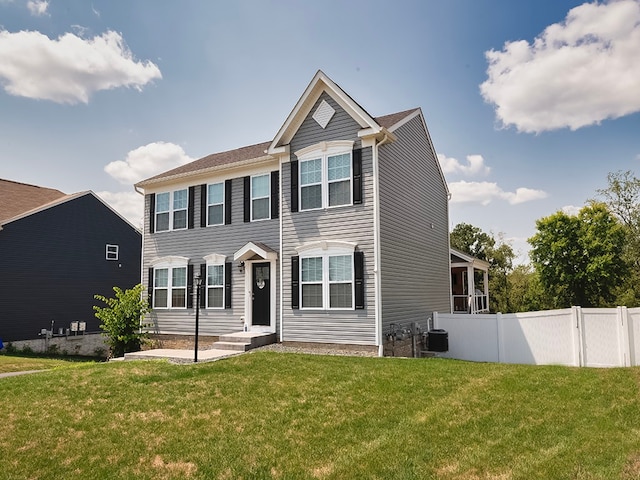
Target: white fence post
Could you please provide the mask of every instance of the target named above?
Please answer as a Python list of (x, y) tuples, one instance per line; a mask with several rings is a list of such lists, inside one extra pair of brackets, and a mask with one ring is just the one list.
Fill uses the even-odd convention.
[(504, 337), (503, 322), (502, 313), (498, 312), (496, 315), (496, 328), (497, 332), (498, 358), (500, 363), (505, 363), (505, 356)]
[(574, 357), (575, 366), (583, 366), (584, 360), (583, 340), (582, 317), (581, 307), (573, 306), (571, 308), (571, 315), (573, 326), (573, 335)]
[(627, 307), (623, 306), (617, 307), (618, 329), (618, 335), (620, 348), (621, 366), (631, 366), (630, 353), (630, 342), (629, 327)]

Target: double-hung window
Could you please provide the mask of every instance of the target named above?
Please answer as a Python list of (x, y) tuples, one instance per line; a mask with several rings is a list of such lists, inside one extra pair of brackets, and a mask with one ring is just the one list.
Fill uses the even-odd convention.
[(348, 242), (318, 242), (320, 245), (312, 244), (298, 248), (300, 255), (299, 263), (300, 293), (300, 306), (304, 309), (336, 309), (349, 310), (354, 308), (354, 253), (355, 245)]
[(187, 266), (182, 267), (158, 267), (154, 268), (153, 297), (153, 308), (186, 308), (187, 284)]
[(207, 265), (207, 277), (206, 281), (207, 295), (207, 308), (224, 308), (224, 264), (219, 264), (217, 265)]
[(224, 223), (224, 198), (225, 194), (224, 189), (224, 182), (208, 185), (207, 200), (207, 225), (220, 225)]
[(299, 162), (300, 210), (308, 210), (339, 206), (352, 204), (352, 157), (353, 141), (335, 141), (331, 142), (322, 142), (295, 152)]
[(271, 205), (270, 194), (270, 174), (263, 174), (265, 175), (251, 176), (251, 219), (252, 221), (272, 218), (271, 217), (270, 206)]
[(155, 197), (155, 232), (174, 230), (187, 229), (188, 194), (188, 189), (176, 190), (178, 191), (158, 193)]

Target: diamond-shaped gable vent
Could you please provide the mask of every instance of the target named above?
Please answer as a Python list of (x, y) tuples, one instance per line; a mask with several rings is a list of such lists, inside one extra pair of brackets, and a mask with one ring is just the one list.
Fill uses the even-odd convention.
[(324, 129), (327, 125), (335, 113), (335, 110), (324, 100), (323, 100), (313, 115), (313, 119)]

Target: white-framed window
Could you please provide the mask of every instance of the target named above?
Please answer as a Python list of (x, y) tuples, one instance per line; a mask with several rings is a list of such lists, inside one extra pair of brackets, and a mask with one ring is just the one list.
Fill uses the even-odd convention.
[(299, 185), (300, 211), (348, 205), (352, 205), (352, 159), (353, 141), (334, 141), (332, 142), (322, 142), (294, 152), (299, 161)]
[(153, 267), (153, 301), (152, 308), (157, 309), (184, 309), (187, 305), (187, 267), (188, 259), (183, 257), (166, 257), (165, 261), (156, 263)]
[(206, 279), (204, 280), (206, 301), (206, 308), (215, 309), (220, 309), (225, 308), (225, 264), (226, 256), (213, 253), (204, 257), (206, 264)]
[(158, 232), (164, 231), (186, 229), (187, 225), (188, 195), (188, 189), (182, 189), (171, 192), (165, 192), (156, 194), (155, 201), (155, 231)]
[(224, 186), (224, 182), (212, 184), (208, 184), (207, 201), (207, 226), (224, 224), (224, 201), (225, 195)]
[(106, 260), (118, 261), (119, 257), (119, 245), (107, 244), (106, 245)]
[(271, 185), (270, 178), (271, 178), (269, 173), (266, 174), (253, 176), (251, 178), (251, 221), (269, 219), (271, 218), (270, 205), (271, 207), (270, 190)]
[(300, 309), (343, 310), (349, 310), (354, 309), (354, 256), (355, 244), (348, 242), (317, 242), (297, 249), (300, 254)]

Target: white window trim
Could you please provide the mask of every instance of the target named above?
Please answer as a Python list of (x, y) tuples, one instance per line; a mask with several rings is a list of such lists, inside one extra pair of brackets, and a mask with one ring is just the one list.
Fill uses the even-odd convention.
[(156, 293), (155, 281), (156, 279), (156, 269), (167, 269), (168, 271), (167, 288), (167, 307), (157, 307), (154, 305), (150, 306), (154, 310), (187, 310), (187, 300), (189, 280), (185, 275), (186, 283), (185, 287), (178, 287), (185, 289), (185, 307), (172, 307), (172, 297), (171, 292), (173, 288), (172, 283), (173, 278), (172, 271), (175, 268), (185, 268), (188, 276), (188, 264), (189, 260), (187, 257), (175, 256), (167, 256), (152, 261), (150, 265), (154, 270), (153, 281), (153, 300), (155, 305)]
[[(207, 227), (212, 226), (224, 225), (226, 220), (225, 215), (226, 208), (225, 203), (225, 196), (226, 192), (225, 190), (226, 186), (224, 181), (218, 182), (207, 184), (207, 202), (206, 207)], [(213, 185), (218, 185), (218, 184), (222, 185), (222, 202), (218, 203), (211, 203), (209, 200), (209, 187)], [(209, 216), (209, 207), (218, 205), (222, 205), (222, 223), (211, 223)]]
[[(154, 232), (161, 232), (185, 230), (188, 229), (189, 217), (189, 188), (183, 188), (171, 191), (159, 192), (155, 194), (154, 217), (154, 226), (155, 224)], [(187, 193), (187, 205), (185, 209), (173, 209), (174, 199), (175, 192), (186, 191)], [(183, 210), (186, 212), (186, 223), (185, 227), (178, 228), (174, 228), (173, 224), (174, 222), (174, 213)], [(169, 210), (158, 212), (158, 196), (167, 193), (169, 194)], [(167, 230), (158, 230), (158, 220), (157, 222), (158, 214), (169, 213), (169, 222)]]
[(111, 244), (106, 244), (105, 256), (106, 260), (111, 261), (118, 261), (119, 259), (119, 245)]
[[(299, 296), (299, 309), (307, 311), (351, 311), (355, 310), (355, 274), (353, 261), (355, 249), (358, 243), (343, 241), (336, 241), (329, 240), (308, 243), (298, 247), (296, 249), (300, 257), (299, 268), (299, 277), (300, 281)], [(303, 284), (318, 284), (318, 282), (302, 282), (302, 258), (321, 257), (323, 270), (322, 281), (323, 307), (303, 307)], [(351, 281), (335, 281), (331, 282), (329, 278), (329, 258), (334, 256), (350, 256), (352, 260), (350, 264), (351, 266)], [(330, 308), (330, 284), (352, 283), (352, 300), (350, 308), (340, 307)]]
[[(205, 289), (205, 308), (213, 310), (224, 310), (226, 306), (225, 301), (225, 293), (226, 256), (218, 254), (213, 253), (203, 257), (206, 263), (206, 277), (203, 282)], [(222, 307), (217, 307), (209, 306), (209, 300), (208, 291), (209, 287), (208, 282), (208, 270), (209, 266), (222, 266), (223, 271), (222, 282)], [(216, 286), (215, 288), (220, 288)]]
[[(295, 152), (294, 153), (298, 160), (300, 165), (298, 169), (298, 198), (300, 199), (299, 208), (300, 211), (309, 211), (343, 207), (353, 205), (353, 151), (354, 141), (342, 140), (336, 141), (322, 142), (306, 147)], [(348, 179), (350, 184), (350, 199), (349, 203), (331, 206), (329, 204), (329, 184), (339, 181), (346, 181), (346, 179), (331, 181), (328, 180), (328, 157), (333, 156), (341, 155), (348, 154), (350, 159), (350, 175)], [(302, 169), (301, 164), (305, 161), (321, 159), (322, 178), (321, 183), (321, 188), (322, 202), (320, 207), (310, 208), (302, 208), (302, 188), (308, 186), (317, 184), (302, 185), (301, 176)]]
[[(271, 218), (271, 172), (270, 172), (251, 175), (250, 180), (250, 193), (249, 191), (250, 200), (251, 222), (258, 222), (272, 219)], [(253, 198), (253, 182), (254, 178), (260, 177), (265, 176), (268, 178), (268, 184), (269, 192), (268, 196), (264, 196)], [(266, 218), (254, 219), (253, 202), (255, 200), (263, 199), (268, 198), (268, 204), (269, 212)]]

